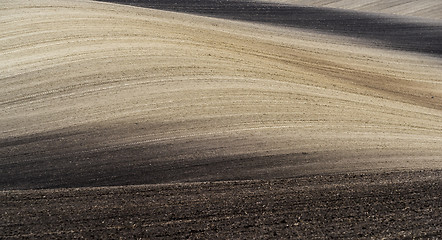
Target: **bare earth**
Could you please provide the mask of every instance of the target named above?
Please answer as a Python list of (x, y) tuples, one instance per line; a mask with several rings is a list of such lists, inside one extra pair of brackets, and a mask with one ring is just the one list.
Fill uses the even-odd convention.
[(257, 0), (257, 1), (300, 5), (307, 6), (322, 7), (355, 10), (359, 12), (366, 12), (373, 13), (373, 12), (408, 16), (439, 19), (442, 19), (442, 2), (438, 0)]
[[(81, 0), (77, 1), (40, 0), (34, 1), (0, 0), (0, 191), (0, 238), (93, 238), (102, 237), (193, 238), (214, 236), (220, 238), (327, 237), (363, 238), (440, 237), (441, 233), (442, 107), (442, 61), (440, 53), (442, 21), (436, 15), (422, 19), (398, 10), (396, 17), (378, 14), (390, 12), (372, 9), (374, 14), (360, 13), (366, 20), (378, 15), (381, 20), (372, 31), (379, 34), (394, 25), (394, 32), (402, 32), (401, 26), (420, 26), (400, 35), (400, 42), (382, 38), (367, 38), (363, 33), (326, 32), (323, 26), (276, 24), (278, 19), (266, 22), (242, 19), (234, 21), (231, 16), (183, 13), (168, 11)], [(422, 7), (423, 1), (416, 1), (414, 10)], [(360, 12), (345, 10), (353, 17)]]
[(0, 227), (4, 239), (28, 238), (43, 239), (75, 238), (98, 239), (113, 239), (121, 237), (127, 239), (257, 239), (328, 239), (332, 238), (357, 239), (373, 238), (378, 239), (439, 239), (442, 233), (441, 171), (395, 173), (328, 175), (264, 181), (260, 180), (223, 182), (204, 182), (185, 184), (148, 185), (99, 188), (62, 189), (14, 191), (0, 193), (0, 201), (6, 205), (2, 210), (2, 223)]

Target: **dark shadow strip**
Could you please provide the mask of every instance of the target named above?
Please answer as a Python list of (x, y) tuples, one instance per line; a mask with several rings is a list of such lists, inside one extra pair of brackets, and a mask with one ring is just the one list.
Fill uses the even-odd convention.
[(394, 49), (432, 54), (438, 57), (442, 56), (442, 24), (432, 23), (424, 23), (415, 19), (389, 15), (377, 15), (351, 11), (325, 8), (307, 7), (291, 5), (225, 0), (107, 0), (97, 0), (99, 1), (116, 3), (148, 8), (201, 15), (219, 18), (246, 21), (298, 28), (308, 29), (374, 41), (374, 44)]

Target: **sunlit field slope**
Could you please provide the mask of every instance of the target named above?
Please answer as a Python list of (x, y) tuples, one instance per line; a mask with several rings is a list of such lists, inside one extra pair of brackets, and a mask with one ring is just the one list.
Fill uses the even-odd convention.
[[(345, 8), (335, 6), (330, 2), (318, 1), (298, 2), (290, 3), (278, 1), (218, 0), (98, 0), (100, 1), (117, 3), (148, 8), (206, 16), (217, 18), (259, 23), (294, 28), (325, 32), (331, 34), (369, 40), (374, 46), (418, 52), (442, 56), (442, 21), (436, 17), (432, 18), (431, 13), (425, 18), (410, 17), (407, 13), (389, 14), (381, 13), (389, 6), (404, 3), (383, 2), (383, 4), (374, 4), (378, 7), (369, 12), (358, 10), (362, 2), (354, 1), (348, 5), (341, 3)], [(426, 5), (422, 2), (414, 1), (402, 7), (413, 10)]]
[(301, 175), (360, 171), (369, 172), (442, 168), (442, 61), (438, 57), (421, 53), (377, 48), (366, 40), (291, 28), (284, 28), (183, 14), (87, 1), (57, 1), (53, 0), (19, 1), (0, 1), (0, 189), (17, 189), (96, 186), (222, 180), (287, 178)]

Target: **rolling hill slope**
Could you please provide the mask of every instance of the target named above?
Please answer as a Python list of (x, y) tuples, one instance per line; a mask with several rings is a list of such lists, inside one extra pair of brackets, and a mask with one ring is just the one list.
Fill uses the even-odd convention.
[(85, 1), (66, 2), (62, 1), (7, 1), (1, 8), (1, 106), (1, 187), (5, 189), (71, 187), (214, 180), (288, 177), (312, 173), (437, 168), (441, 167), (442, 120), (441, 59), (429, 56), (370, 47), (361, 40), (299, 30), (244, 23)]
[[(442, 45), (440, 41), (442, 37), (442, 24), (441, 19), (406, 17), (401, 14), (381, 14), (381, 10), (387, 8), (389, 4), (379, 4), (385, 8), (379, 8), (374, 12), (365, 12), (352, 10), (353, 4), (362, 2), (355, 1), (347, 7), (351, 10), (335, 7), (321, 7), (321, 2), (312, 2), (308, 5), (290, 4), (273, 1), (219, 0), (131, 0), (100, 0), (102, 1), (176, 12), (180, 12), (204, 16), (265, 24), (324, 32), (331, 34), (369, 40), (374, 46), (431, 54), (439, 57), (442, 56)], [(426, 4), (414, 2), (406, 9), (414, 9)], [(329, 6), (323, 2), (322, 6)]]

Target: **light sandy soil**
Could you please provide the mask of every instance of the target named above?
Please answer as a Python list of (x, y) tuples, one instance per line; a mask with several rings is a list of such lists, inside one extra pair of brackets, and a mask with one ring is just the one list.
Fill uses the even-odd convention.
[[(234, 21), (88, 1), (66, 1), (48, 0), (28, 1), (2, 1), (0, 5), (0, 189), (3, 197), (19, 193), (11, 190), (67, 187), (95, 187), (146, 184), (236, 180), (267, 180), (326, 174), (397, 171), (442, 170), (442, 61), (440, 57), (414, 52), (377, 48), (376, 43), (366, 40), (291, 28)], [(435, 180), (422, 186), (440, 188), (440, 181)], [(0, 227), (14, 231), (13, 219)], [(430, 208), (439, 199), (431, 199)], [(385, 194), (395, 189), (391, 184)], [(28, 230), (16, 228), (23, 234)]]

